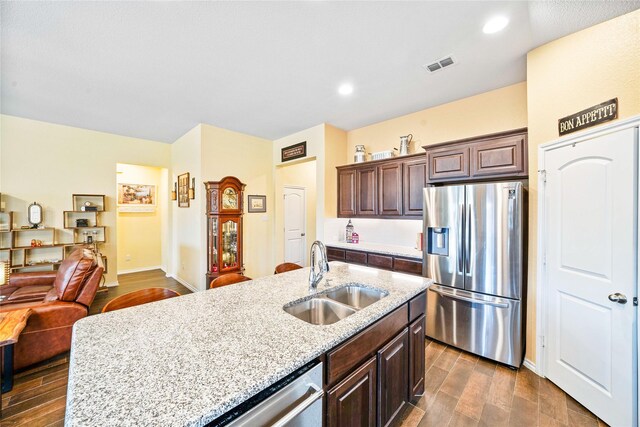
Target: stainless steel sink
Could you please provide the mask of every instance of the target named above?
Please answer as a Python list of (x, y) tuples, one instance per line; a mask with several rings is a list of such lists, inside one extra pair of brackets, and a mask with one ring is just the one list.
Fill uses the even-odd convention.
[(378, 301), (389, 294), (375, 289), (354, 285), (351, 286), (347, 286), (333, 291), (326, 292), (326, 297), (332, 300), (348, 305), (357, 309), (362, 309)]
[(361, 286), (356, 284), (352, 284), (338, 289), (316, 294), (310, 299), (293, 304), (288, 304), (283, 307), (284, 311), (308, 323), (316, 325), (329, 325), (349, 316), (359, 310), (373, 304), (388, 295), (388, 292)]
[(312, 298), (289, 306), (285, 306), (284, 310), (288, 313), (308, 323), (316, 325), (327, 325), (332, 324), (356, 312), (354, 309), (327, 299), (321, 298)]

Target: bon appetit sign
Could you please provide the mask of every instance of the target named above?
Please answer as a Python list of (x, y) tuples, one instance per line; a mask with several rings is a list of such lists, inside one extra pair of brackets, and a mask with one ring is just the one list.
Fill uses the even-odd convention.
[(560, 136), (584, 129), (605, 122), (617, 119), (618, 115), (618, 99), (615, 98), (581, 111), (572, 115), (559, 119), (558, 126)]

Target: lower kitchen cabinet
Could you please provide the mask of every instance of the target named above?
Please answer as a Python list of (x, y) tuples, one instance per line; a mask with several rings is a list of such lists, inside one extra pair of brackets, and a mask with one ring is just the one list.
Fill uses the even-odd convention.
[(409, 401), (417, 401), (424, 394), (425, 384), (425, 314), (409, 325)]
[(400, 412), (404, 405), (408, 400), (408, 368), (409, 342), (407, 329), (406, 329), (378, 352), (378, 426), (385, 427), (392, 423)]
[(328, 425), (337, 427), (366, 426), (374, 427), (376, 424), (376, 387), (377, 383), (376, 379), (377, 363), (376, 357), (372, 357), (358, 369), (328, 392), (327, 402), (328, 414)]
[(325, 377), (327, 398), (326, 426), (331, 427), (349, 426), (371, 426), (386, 427), (396, 422), (405, 404), (423, 394), (424, 390), (425, 348), (425, 322), (426, 294), (421, 293), (410, 301), (343, 343), (326, 354), (326, 363), (327, 369)]

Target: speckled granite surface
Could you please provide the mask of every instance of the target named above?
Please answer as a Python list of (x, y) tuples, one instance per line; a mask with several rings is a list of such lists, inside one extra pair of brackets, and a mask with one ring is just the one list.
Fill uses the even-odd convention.
[[(314, 326), (283, 312), (283, 305), (308, 295), (308, 268), (216, 289), (86, 318), (76, 323), (72, 342), (65, 426), (201, 426), (214, 419), (348, 338), (427, 288), (432, 280), (397, 273), (332, 262), (330, 271), (325, 277), (331, 279), (331, 288), (351, 283), (359, 283), (388, 291), (389, 295), (376, 303), (332, 325)], [(327, 287), (323, 279), (317, 291), (323, 292)]]
[(362, 243), (354, 244), (343, 242), (327, 242), (326, 247), (336, 247), (344, 249), (357, 250), (378, 253), (380, 254), (397, 256), (422, 260), (423, 253), (414, 248), (396, 245), (375, 243)]

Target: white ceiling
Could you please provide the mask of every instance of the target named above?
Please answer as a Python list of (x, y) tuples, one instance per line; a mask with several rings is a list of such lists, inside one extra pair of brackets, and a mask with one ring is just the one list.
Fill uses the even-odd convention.
[[(587, 2), (583, 1), (509, 2), (477, 1), (467, 2), (95, 2), (1, 2), (0, 109), (1, 113), (170, 143), (200, 122), (271, 139), (275, 139), (323, 122), (348, 130), (526, 80), (526, 53), (536, 46), (639, 8), (640, 2)], [(510, 17), (510, 25), (501, 33), (486, 36), (481, 30), (486, 20), (499, 13)], [(459, 63), (455, 66), (431, 75), (421, 66), (452, 53)], [(345, 99), (336, 93), (342, 82), (352, 82), (355, 88), (353, 95)]]

